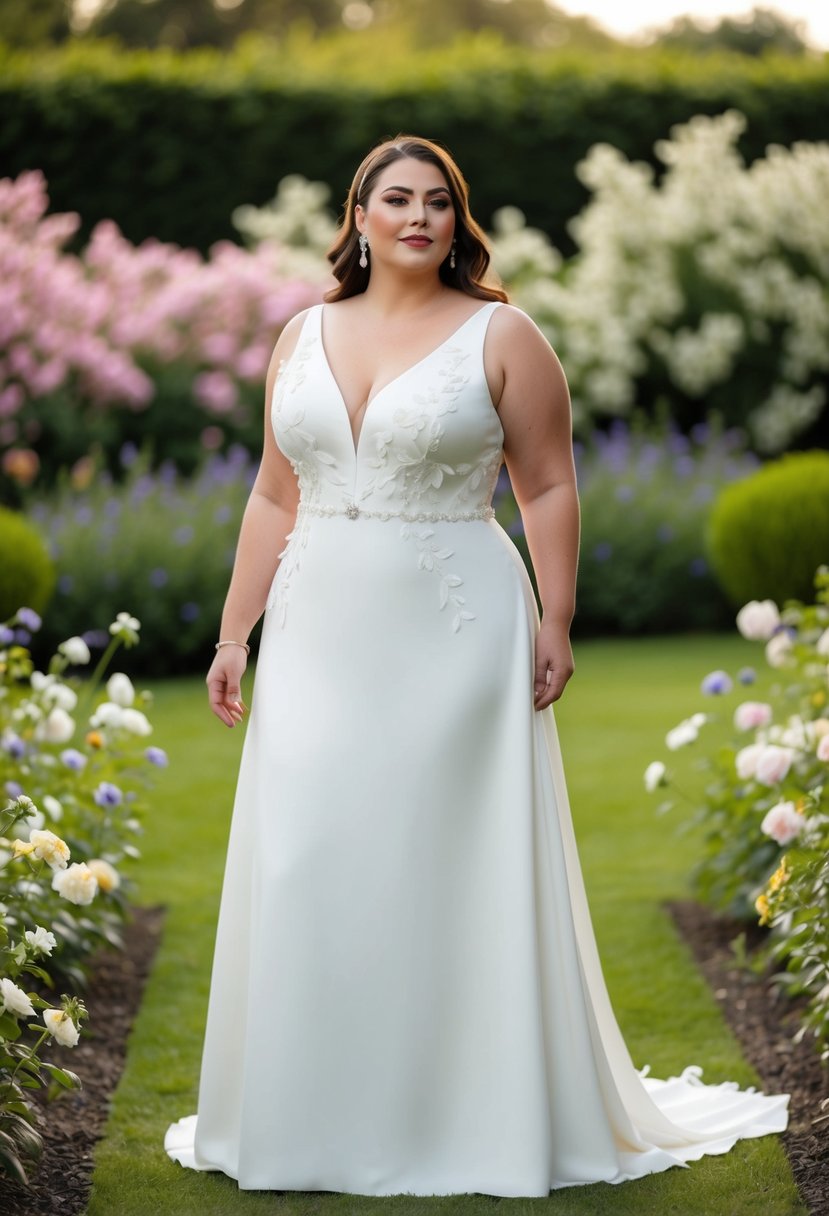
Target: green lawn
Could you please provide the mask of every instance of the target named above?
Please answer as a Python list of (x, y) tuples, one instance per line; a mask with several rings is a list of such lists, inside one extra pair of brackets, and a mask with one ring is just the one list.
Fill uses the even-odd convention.
[[(501, 1199), (483, 1196), (434, 1198), (369, 1198), (328, 1193), (243, 1193), (224, 1175), (189, 1172), (168, 1161), (161, 1146), (166, 1124), (195, 1109), (197, 1077), (225, 844), (242, 734), (220, 726), (208, 713), (201, 680), (181, 680), (155, 686), (154, 741), (168, 749), (172, 764), (160, 781), (145, 842), (141, 884), (142, 901), (168, 905), (164, 938), (131, 1039), (127, 1065), (97, 1157), (89, 1216), (232, 1216), (236, 1213), (350, 1214), (366, 1212), (479, 1214), (497, 1207), (511, 1214), (542, 1211), (563, 1216), (804, 1216), (779, 1139), (772, 1137), (740, 1143), (731, 1153), (620, 1186), (602, 1185), (558, 1191), (546, 1199)], [(642, 773), (649, 760), (666, 757), (664, 731), (704, 705), (698, 682), (711, 668), (735, 669), (759, 659), (758, 649), (734, 636), (584, 643), (576, 647), (577, 674), (556, 711), (589, 896), (611, 997), (636, 1064), (650, 1063), (654, 1076), (667, 1076), (694, 1062), (704, 1067), (706, 1080), (759, 1084), (722, 1019), (715, 1002), (660, 905), (662, 900), (687, 894), (687, 871), (695, 850), (693, 836), (677, 835), (680, 814), (656, 815), (657, 797), (643, 793)], [(723, 707), (727, 718), (735, 696)]]

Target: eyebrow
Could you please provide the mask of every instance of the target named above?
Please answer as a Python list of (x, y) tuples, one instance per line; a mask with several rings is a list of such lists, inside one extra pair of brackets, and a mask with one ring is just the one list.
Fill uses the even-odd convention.
[[(414, 192), (411, 188), (399, 186), (391, 186), (384, 188), (383, 193), (392, 190), (413, 196)], [(449, 189), (445, 186), (441, 186), (426, 191), (427, 196), (442, 192), (449, 194)]]

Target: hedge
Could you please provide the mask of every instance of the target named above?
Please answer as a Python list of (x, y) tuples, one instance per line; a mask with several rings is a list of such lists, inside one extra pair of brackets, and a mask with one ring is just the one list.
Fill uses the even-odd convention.
[(107, 42), (71, 43), (65, 48), (27, 54), (0, 47), (0, 177), (39, 167), (48, 177), (53, 210), (78, 210), (83, 218), (79, 245), (97, 221), (111, 217), (134, 243), (150, 236), (205, 250), (219, 238), (239, 239), (229, 217), (237, 204), (263, 204), (288, 171), (331, 184), (336, 200), (343, 199), (356, 164), (374, 142), (404, 129), (442, 140), (457, 157), (473, 187), (472, 208), (485, 226), (504, 203), (521, 207), (531, 224), (544, 229), (566, 255), (574, 250), (565, 225), (588, 197), (573, 168), (597, 140), (612, 143), (630, 157), (653, 162), (653, 142), (693, 115), (738, 107), (749, 119), (740, 150), (750, 162), (771, 144), (823, 138), (829, 127), (829, 60), (690, 55), (664, 51), (629, 51), (592, 55), (517, 50), (485, 37), (465, 38), (450, 46), (409, 56), (383, 54), (383, 43), (364, 42), (365, 52), (348, 56), (298, 41), (243, 40), (233, 53), (124, 51)]

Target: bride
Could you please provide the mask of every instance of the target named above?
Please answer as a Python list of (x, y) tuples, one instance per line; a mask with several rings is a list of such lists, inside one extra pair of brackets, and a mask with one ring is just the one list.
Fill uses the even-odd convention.
[[(233, 814), (217, 933), (197, 1110), (169, 1127), (164, 1143), (169, 1155), (191, 1169), (224, 1171), (244, 1189), (331, 1191), (358, 1194), (544, 1196), (557, 1187), (641, 1177), (786, 1127), (786, 1098), (701, 1083), (696, 1066), (665, 1082), (637, 1072), (624, 1043), (604, 986), (578, 859), (552, 707), (574, 672), (569, 633), (574, 608), (579, 526), (567, 383), (559, 360), (539, 330), (488, 278), (487, 243), (469, 211), (467, 185), (448, 152), (428, 140), (404, 135), (371, 150), (356, 171), (331, 259), (337, 285), (320, 304), (291, 320), (276, 345), (267, 378), (263, 459), (244, 517), (208, 688), (214, 715), (232, 729), (247, 713), (240, 692), (251, 628), (265, 616)], [(518, 552), (492, 515), (492, 493), (505, 461), (528, 539), (542, 612)]]

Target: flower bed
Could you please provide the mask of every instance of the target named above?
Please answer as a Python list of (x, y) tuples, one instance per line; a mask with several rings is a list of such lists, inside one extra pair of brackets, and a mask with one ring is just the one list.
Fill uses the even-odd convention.
[[(150, 698), (136, 691), (125, 673), (112, 673), (102, 694), (98, 685), (118, 647), (137, 644), (139, 621), (121, 611), (108, 629), (109, 642), (90, 679), (82, 682), (69, 673), (91, 662), (91, 650), (79, 635), (66, 639), (43, 672), (35, 668), (27, 645), (42, 622), (31, 609), (23, 608), (0, 628), (0, 774), (8, 800), (0, 812), (0, 1169), (25, 1184), (29, 1167), (41, 1153), (38, 1117), (26, 1091), (39, 1088), (79, 1088), (80, 1078), (47, 1057), (49, 1043), (74, 1048), (87, 1012), (79, 996), (89, 955), (103, 943), (118, 946), (130, 888), (129, 862), (141, 855), (137, 843), (151, 770), (167, 763), (163, 750), (146, 742), (153, 729), (145, 713)], [(57, 984), (74, 989), (56, 1001), (52, 994)]]
[[(739, 699), (731, 710), (734, 733), (729, 743), (705, 746), (703, 730), (713, 714), (700, 711), (679, 723), (666, 735), (666, 745), (673, 753), (688, 747), (700, 751), (698, 765), (705, 775), (704, 792), (693, 801), (692, 820), (703, 828), (705, 850), (694, 876), (698, 893), (715, 907), (743, 918), (758, 915), (760, 924), (769, 926), (768, 956), (786, 967), (774, 979), (785, 991), (806, 997), (799, 1035), (811, 1035), (829, 1060), (829, 911), (826, 900), (829, 882), (829, 567), (821, 567), (816, 577), (817, 595), (813, 605), (790, 600), (781, 612), (773, 601), (750, 602), (739, 611), (736, 624), (744, 637), (764, 643), (766, 660), (777, 677), (767, 700)], [(702, 681), (701, 693), (715, 699), (737, 699), (742, 688), (754, 682), (754, 670), (745, 668), (734, 677), (723, 671), (710, 672)], [(660, 809), (670, 811), (683, 783), (658, 759), (645, 771), (645, 786), (653, 792), (666, 786), (669, 796)]]

